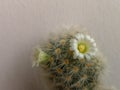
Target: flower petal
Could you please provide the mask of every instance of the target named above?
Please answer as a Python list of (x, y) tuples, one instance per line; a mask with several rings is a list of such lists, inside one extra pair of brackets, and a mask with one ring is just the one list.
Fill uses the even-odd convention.
[(93, 46), (96, 47), (96, 43), (93, 43)]
[(85, 56), (88, 61), (91, 59), (91, 56), (87, 54)]
[(92, 38), (91, 37), (90, 42), (94, 43), (92, 42), (94, 42), (96, 41)]
[(77, 40), (80, 40), (81, 36), (80, 38), (80, 34), (76, 34), (75, 37)]
[(84, 35), (82, 34), (80, 34), (81, 39), (84, 39)]
[(80, 53), (78, 56), (79, 59), (83, 59), (84, 57), (84, 55)]
[(89, 35), (86, 35), (86, 39), (89, 40), (91, 39)]

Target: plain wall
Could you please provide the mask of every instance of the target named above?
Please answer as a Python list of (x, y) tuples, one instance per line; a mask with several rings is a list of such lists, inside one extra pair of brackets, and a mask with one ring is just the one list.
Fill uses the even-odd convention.
[(32, 48), (39, 44), (43, 38), (43, 40), (44, 40), (48, 34), (48, 33), (52, 31), (56, 31), (56, 28), (60, 27), (64, 25), (81, 25), (87, 28), (89, 32), (93, 35), (96, 40), (98, 45), (99, 45), (100, 49), (107, 58), (108, 60), (108, 65), (110, 66), (110, 70), (109, 77), (104, 80), (108, 81), (109, 85), (114, 85), (118, 88), (120, 88), (120, 69), (120, 15), (120, 0), (0, 0), (0, 90), (43, 90), (43, 86), (45, 86), (40, 83), (43, 82), (38, 80), (39, 75), (36, 75), (34, 70), (31, 66), (31, 58)]

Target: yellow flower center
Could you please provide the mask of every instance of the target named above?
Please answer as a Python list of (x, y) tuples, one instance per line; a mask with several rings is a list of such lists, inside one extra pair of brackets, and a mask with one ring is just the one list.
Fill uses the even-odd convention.
[(85, 44), (80, 44), (78, 45), (78, 49), (81, 53), (85, 53), (87, 48)]

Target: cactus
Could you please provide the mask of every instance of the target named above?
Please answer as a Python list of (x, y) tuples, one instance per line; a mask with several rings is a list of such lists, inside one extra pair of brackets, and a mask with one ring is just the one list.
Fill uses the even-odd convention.
[[(44, 51), (44, 55), (41, 56), (47, 57), (46, 56), (48, 57), (41, 60), (37, 60), (41, 58), (40, 57), (41, 52), (38, 52), (37, 55), (35, 54), (36, 59), (37, 65), (37, 67), (39, 63), (39, 66), (43, 66), (43, 69), (47, 71), (49, 80), (54, 84), (56, 90), (95, 90), (95, 89), (100, 83), (100, 76), (104, 69), (104, 64), (102, 58), (97, 54), (90, 56), (90, 58), (85, 57), (85, 56), (82, 58), (74, 58), (74, 50), (71, 49), (71, 39), (73, 39), (74, 38), (76, 34), (81, 33), (79, 32), (69, 31), (69, 32), (62, 34), (61, 35), (50, 38), (47, 43), (46, 43), (37, 50), (37, 51), (42, 49), (42, 54)], [(78, 46), (78, 48), (84, 55), (84, 46), (82, 46), (81, 45), (80, 50)], [(83, 35), (85, 34), (83, 33), (82, 33)], [(35, 63), (34, 64), (35, 66)]]

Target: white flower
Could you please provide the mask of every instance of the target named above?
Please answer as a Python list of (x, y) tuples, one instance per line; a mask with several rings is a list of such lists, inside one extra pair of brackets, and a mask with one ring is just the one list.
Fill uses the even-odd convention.
[(79, 33), (77, 34), (76, 34), (74, 38), (70, 40), (70, 49), (74, 52), (73, 55), (74, 59), (78, 58), (79, 59), (87, 58), (85, 59), (90, 60), (91, 56), (94, 56), (96, 54), (97, 50), (96, 44), (94, 39), (90, 37), (90, 36), (86, 34)]

